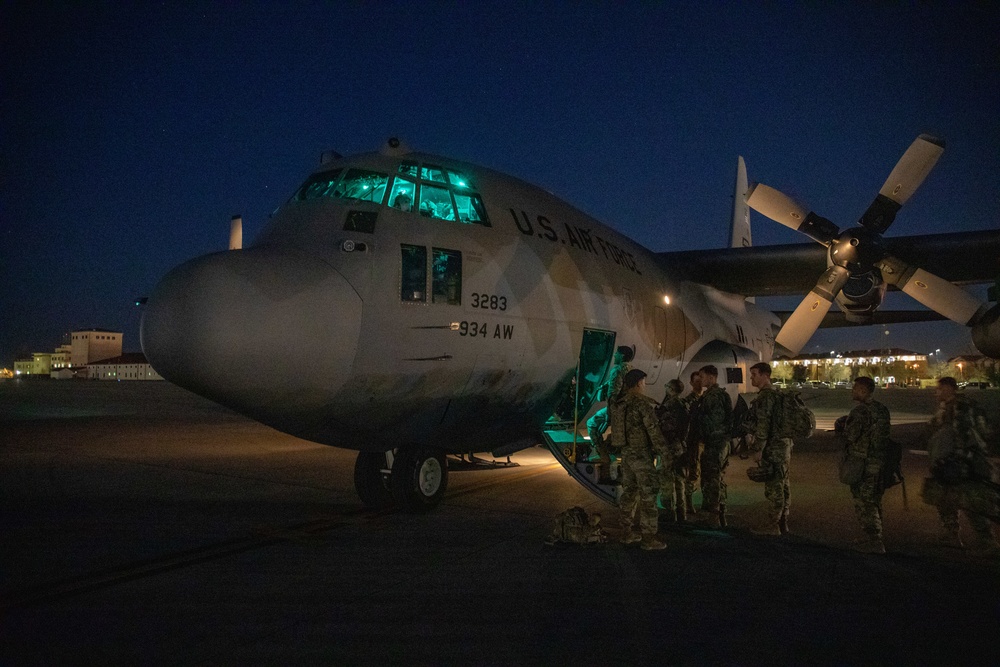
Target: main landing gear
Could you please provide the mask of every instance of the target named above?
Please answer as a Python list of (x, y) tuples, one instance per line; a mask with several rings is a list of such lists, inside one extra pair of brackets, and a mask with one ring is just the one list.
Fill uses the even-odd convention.
[(417, 513), (427, 511), (439, 503), (447, 489), (448, 473), (445, 454), (433, 448), (410, 444), (385, 453), (359, 452), (355, 465), (354, 478), (356, 490), (363, 504), (374, 509), (384, 509), (394, 504), (403, 510)]

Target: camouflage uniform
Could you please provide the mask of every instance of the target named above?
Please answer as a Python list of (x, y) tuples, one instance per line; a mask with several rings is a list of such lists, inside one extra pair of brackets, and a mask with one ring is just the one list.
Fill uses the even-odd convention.
[(730, 445), (732, 404), (728, 394), (722, 387), (716, 384), (704, 393), (700, 402), (699, 424), (704, 448), (701, 458), (703, 504), (702, 508), (710, 512), (717, 512), (727, 503), (727, 488), (724, 478), (724, 471), (727, 466)]
[(615, 429), (616, 412), (620, 413), (620, 408), (624, 399), (624, 377), (631, 369), (631, 365), (627, 361), (612, 367), (608, 382), (609, 389), (608, 396), (608, 405), (597, 412), (587, 421), (588, 433), (592, 445), (603, 458), (609, 454), (604, 435), (610, 421), (612, 445), (615, 449), (620, 448), (622, 443), (615, 440), (615, 434), (621, 428)]
[(983, 412), (975, 402), (960, 394), (952, 401), (940, 403), (938, 408), (929, 425), (935, 431), (932, 441), (944, 439), (949, 447), (931, 447), (931, 466), (953, 452), (960, 454), (970, 463), (975, 481), (954, 485), (942, 485), (940, 496), (936, 500), (938, 512), (945, 530), (957, 539), (959, 532), (958, 509), (963, 509), (982, 546), (995, 547), (997, 543), (992, 533), (990, 523), (1000, 521), (1000, 517), (985, 510), (997, 504), (996, 484), (1000, 482), (995, 466), (987, 459), (989, 452), (987, 443), (991, 435), (991, 430)]
[(691, 499), (701, 475), (700, 464), (700, 458), (702, 451), (702, 445), (700, 431), (700, 419), (701, 395), (692, 392), (681, 399), (688, 411), (689, 427), (686, 441), (685, 452), (682, 458), (682, 465), (685, 472), (684, 489), (687, 510), (692, 512)]
[(753, 452), (761, 452), (761, 463), (776, 471), (775, 476), (764, 484), (764, 497), (771, 502), (773, 523), (777, 523), (788, 517), (790, 506), (789, 464), (793, 440), (789, 437), (781, 437), (782, 415), (781, 395), (773, 387), (765, 387), (759, 391), (751, 407), (751, 433), (754, 439)]
[(688, 427), (688, 412), (681, 398), (675, 396), (667, 399), (656, 411), (659, 419), (659, 426), (664, 439), (664, 445), (657, 453), (657, 467), (659, 474), (660, 504), (665, 509), (669, 510), (677, 520), (682, 521), (686, 515), (684, 499), (684, 477), (681, 467)]
[(890, 432), (890, 413), (885, 406), (869, 397), (867, 401), (859, 402), (849, 413), (846, 423), (844, 433), (847, 440), (847, 452), (848, 456), (865, 460), (864, 474), (860, 482), (850, 487), (855, 509), (863, 530), (868, 534), (869, 538), (882, 540), (882, 508), (881, 503), (884, 490), (882, 480), (882, 475)]
[(659, 428), (652, 401), (641, 394), (627, 394), (622, 406), (622, 428), (621, 437), (624, 442), (621, 454), (622, 460), (621, 495), (619, 499), (622, 526), (628, 534), (635, 531), (636, 520), (643, 536), (654, 536), (658, 529), (658, 513), (656, 505), (658, 482), (654, 462), (654, 454), (667, 448), (666, 442)]

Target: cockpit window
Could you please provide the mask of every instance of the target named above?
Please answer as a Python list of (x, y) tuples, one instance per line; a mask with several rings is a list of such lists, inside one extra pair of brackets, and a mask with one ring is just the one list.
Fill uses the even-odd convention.
[(456, 192), (454, 195), (457, 206), (458, 218), (462, 223), (472, 223), (488, 225), (484, 208), (480, 197), (475, 194), (460, 194)]
[[(458, 221), (463, 223), (490, 226), (484, 205), (472, 179), (465, 173), (429, 164), (422, 164), (403, 160), (389, 190), (388, 205), (403, 211), (417, 213), (422, 216), (436, 219)], [(352, 170), (345, 179), (349, 179)]]
[(413, 210), (413, 203), (416, 198), (416, 183), (402, 177), (396, 177), (391, 190), (389, 205), (400, 210), (408, 212)]
[(440, 167), (426, 164), (421, 168), (420, 176), (421, 180), (428, 181), (432, 181), (442, 183), (447, 183), (447, 181), (444, 170)]
[(361, 169), (350, 169), (333, 192), (333, 197), (378, 203), (382, 203), (385, 193), (388, 180), (387, 174)]
[(333, 192), (334, 186), (342, 170), (338, 169), (333, 171), (324, 172), (310, 176), (307, 180), (294, 195), (293, 199), (297, 201), (303, 201), (322, 198), (323, 197), (332, 196)]
[(423, 184), (420, 189), (419, 213), (423, 216), (428, 217), (447, 220), (455, 220), (454, 208), (449, 190), (445, 188)]
[(451, 185), (461, 189), (475, 189), (471, 178), (464, 174), (450, 170), (447, 171)]
[(416, 180), (418, 173), (418, 163), (410, 161), (403, 161), (400, 165), (398, 172), (401, 175), (408, 176)]

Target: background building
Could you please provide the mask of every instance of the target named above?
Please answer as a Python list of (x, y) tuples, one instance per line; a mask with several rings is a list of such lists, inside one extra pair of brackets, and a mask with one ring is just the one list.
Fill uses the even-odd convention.
[(164, 379), (150, 366), (143, 353), (128, 353), (123, 355), (89, 364), (87, 368), (87, 375), (90, 379), (123, 381), (146, 380), (160, 380)]
[(33, 353), (31, 358), (15, 360), (14, 369), (15, 375), (20, 376), (46, 376), (50, 374), (52, 353)]
[(928, 355), (898, 348), (822, 354), (805, 354), (792, 358), (783, 357), (773, 362), (774, 378), (792, 382), (851, 382), (859, 376), (871, 377), (880, 384), (893, 384), (901, 386), (919, 386), (921, 379), (929, 378)]
[(71, 366), (76, 367), (86, 366), (93, 362), (120, 356), (122, 352), (122, 333), (99, 329), (92, 329), (71, 332)]

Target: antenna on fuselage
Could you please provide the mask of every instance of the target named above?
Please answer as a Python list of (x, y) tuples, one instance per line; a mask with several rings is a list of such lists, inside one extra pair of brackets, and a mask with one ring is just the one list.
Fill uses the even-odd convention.
[(231, 224), (229, 246), (229, 250), (242, 250), (242, 216), (238, 214), (231, 217)]
[(410, 148), (397, 137), (390, 137), (381, 148), (380, 152), (385, 155), (394, 156), (400, 156), (412, 152)]

